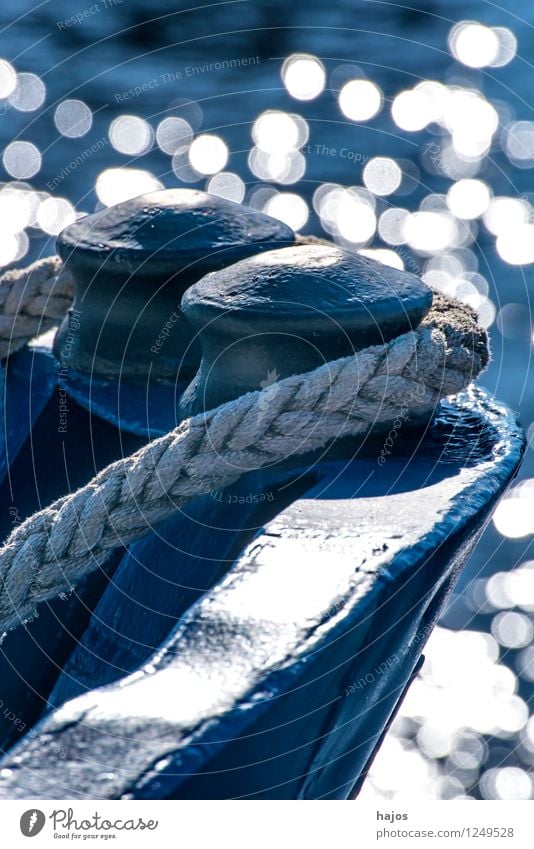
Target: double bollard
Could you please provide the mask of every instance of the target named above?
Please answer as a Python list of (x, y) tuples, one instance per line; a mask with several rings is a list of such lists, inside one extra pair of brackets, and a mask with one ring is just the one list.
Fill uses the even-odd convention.
[[(94, 792), (104, 797), (211, 798), (248, 795), (260, 798), (345, 798), (355, 792), (420, 660), (421, 652), (445, 598), (487, 515), (519, 466), (523, 439), (509, 412), (476, 390), (456, 400), (442, 403), (431, 418), (405, 425), (396, 455), (383, 464), (376, 462), (385, 433), (336, 441), (325, 451), (286, 456), (264, 469), (240, 468), (238, 484), (198, 497), (125, 551), (119, 544), (109, 561), (68, 597), (40, 605), (39, 617), (7, 634), (2, 644), (3, 698), (20, 722), (3, 722), (4, 751), (24, 737), (5, 761), (3, 795), (63, 798)], [(17, 356), (47, 378), (50, 395), (10, 470), (9, 485), (21, 519), (43, 501), (36, 472), (33, 490), (26, 479), (37, 452), (66, 463), (70, 485), (82, 485), (103, 465), (192, 417), (247, 394), (414, 331), (432, 308), (432, 291), (418, 278), (329, 244), (309, 243), (266, 215), (197, 191), (171, 190), (150, 194), (81, 219), (60, 234), (57, 249), (76, 286), (75, 304), (54, 338), (53, 353), (37, 349)], [(64, 432), (50, 436), (59, 395), (69, 408), (67, 452)], [(123, 747), (108, 740), (111, 729), (134, 739), (135, 756), (122, 774)], [(46, 499), (65, 494), (65, 473), (47, 476)], [(79, 763), (86, 746), (93, 746), (103, 770)], [(51, 732), (62, 751), (45, 747)], [(102, 773), (115, 776), (102, 789)], [(40, 778), (30, 766), (40, 758)], [(123, 700), (131, 686), (131, 705)]]

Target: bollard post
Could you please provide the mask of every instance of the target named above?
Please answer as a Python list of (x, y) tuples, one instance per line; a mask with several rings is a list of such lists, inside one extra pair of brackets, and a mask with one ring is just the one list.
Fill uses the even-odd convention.
[[(170, 189), (144, 195), (79, 219), (60, 234), (56, 243), (66, 271), (73, 275), (76, 299), (55, 336), (52, 353), (48, 347), (22, 350), (9, 360), (6, 403), (32, 411), (32, 419), (26, 413), (27, 431), (6, 458), (8, 467), (0, 498), (13, 509), (0, 516), (0, 532), (3, 540), (15, 525), (44, 505), (83, 485), (101, 468), (177, 425), (177, 398), (198, 367), (201, 349), (180, 309), (180, 301), (187, 288), (206, 273), (259, 252), (295, 242), (293, 232), (286, 225), (262, 213), (195, 189)], [(107, 565), (67, 598), (43, 604), (38, 618), (7, 634), (0, 647), (0, 674), (5, 698), (21, 718), (18, 725), (0, 716), (0, 745), (9, 746), (41, 713), (61, 668), (82, 635), (92, 611), (121, 556), (120, 550)]]

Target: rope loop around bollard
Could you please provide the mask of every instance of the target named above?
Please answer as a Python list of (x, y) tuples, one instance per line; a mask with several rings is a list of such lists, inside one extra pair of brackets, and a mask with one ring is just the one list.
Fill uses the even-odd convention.
[[(37, 604), (72, 590), (86, 576), (103, 564), (115, 547), (129, 545), (169, 517), (191, 498), (229, 486), (245, 473), (323, 448), (338, 438), (360, 434), (395, 421), (401, 409), (415, 416), (430, 415), (440, 400), (464, 390), (489, 363), (488, 337), (471, 307), (436, 292), (432, 308), (418, 328), (382, 345), (374, 345), (303, 374), (293, 376), (183, 421), (174, 430), (102, 470), (88, 484), (32, 515), (14, 530), (0, 549), (0, 631), (6, 631), (35, 616)], [(0, 356), (4, 357), (62, 319), (72, 300), (72, 284), (67, 274), (62, 274), (59, 257), (50, 257), (23, 269), (6, 272), (0, 280)]]

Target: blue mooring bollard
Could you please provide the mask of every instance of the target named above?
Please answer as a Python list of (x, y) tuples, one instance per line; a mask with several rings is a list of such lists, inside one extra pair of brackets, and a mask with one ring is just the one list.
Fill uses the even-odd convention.
[[(75, 302), (56, 334), (52, 350), (41, 347), (19, 351), (8, 361), (5, 392), (5, 444), (1, 453), (4, 474), (0, 497), (6, 508), (0, 520), (0, 530), (3, 540), (14, 526), (42, 506), (83, 485), (101, 468), (176, 426), (179, 396), (198, 368), (201, 350), (179, 308), (184, 291), (204, 274), (255, 253), (294, 242), (293, 232), (280, 222), (248, 208), (196, 190), (157, 191), (81, 219), (59, 234), (58, 250), (75, 282)], [(62, 666), (82, 636), (93, 609), (120, 558), (118, 553), (69, 598), (42, 605), (39, 617), (5, 636), (0, 646), (0, 677), (5, 704), (16, 706), (18, 724), (0, 714), (0, 745), (6, 750), (40, 715)]]
[[(333, 441), (324, 450), (286, 457), (261, 470), (245, 467), (237, 484), (194, 499), (125, 550), (118, 548), (103, 567), (67, 600), (41, 604), (40, 618), (9, 633), (2, 644), (5, 664), (32, 683), (35, 692), (29, 698), (15, 681), (9, 695), (27, 727), (7, 730), (5, 748), (24, 735), (0, 763), (0, 797), (9, 798), (346, 798), (355, 794), (420, 661), (422, 651), (446, 597), (492, 509), (518, 468), (524, 439), (512, 415), (483, 391), (472, 388), (440, 404), (431, 418), (403, 423), (385, 463), (379, 462), (389, 429)], [(157, 192), (79, 221), (59, 237), (60, 254), (76, 275), (80, 324), (63, 390), (90, 430), (99, 427), (108, 452), (112, 431), (125, 453), (189, 416), (417, 328), (431, 307), (432, 293), (420, 280), (330, 245), (296, 245), (292, 232), (267, 217), (196, 192)], [(16, 388), (20, 367), (34, 357), (54, 392), (51, 353), (23, 351), (9, 368)], [(88, 479), (89, 438), (77, 423), (77, 461)], [(179, 315), (160, 350), (156, 341), (170, 305)], [(57, 334), (54, 349), (59, 359), (72, 331), (70, 314)], [(20, 445), (16, 480), (23, 482), (26, 446)], [(38, 444), (50, 463), (58, 460), (44, 437)], [(52, 403), (44, 401), (32, 434)], [(52, 662), (42, 669), (43, 652), (51, 652)]]

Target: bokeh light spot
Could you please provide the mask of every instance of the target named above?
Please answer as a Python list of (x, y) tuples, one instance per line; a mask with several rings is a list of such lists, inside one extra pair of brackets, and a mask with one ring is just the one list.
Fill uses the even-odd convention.
[(455, 25), (449, 34), (449, 46), (454, 57), (460, 62), (469, 67), (480, 68), (489, 66), (498, 59), (500, 48), (500, 41), (498, 33), (493, 29), (477, 22), (463, 21)]
[(193, 139), (193, 131), (191, 125), (184, 119), (180, 117), (171, 116), (162, 120), (158, 125), (156, 132), (156, 140), (159, 147), (162, 151), (170, 155), (174, 154), (178, 151), (189, 146)]
[(99, 199), (104, 206), (110, 206), (146, 193), (164, 188), (162, 184), (149, 172), (144, 170), (124, 167), (105, 169), (98, 177), (96, 183), (96, 192)]
[(7, 98), (15, 89), (17, 82), (17, 75), (11, 63), (4, 59), (0, 59), (0, 98)]
[(376, 116), (382, 107), (382, 93), (379, 87), (373, 82), (363, 79), (356, 79), (345, 84), (342, 88), (339, 94), (339, 106), (344, 115), (351, 120), (361, 122), (369, 120)]
[(296, 99), (306, 101), (316, 98), (324, 89), (326, 76), (323, 64), (317, 57), (306, 54), (295, 54), (286, 59), (282, 68), (282, 78), (285, 86), (290, 95)]
[(402, 178), (402, 172), (400, 168), (393, 159), (385, 157), (375, 157), (366, 164), (363, 170), (363, 181), (366, 187), (375, 194), (379, 196), (386, 196), (393, 193), (399, 188)]
[(296, 149), (305, 144), (309, 136), (308, 124), (299, 116), (276, 110), (269, 110), (260, 114), (252, 126), (252, 137), (257, 147), (266, 154), (284, 154)]
[(151, 127), (143, 118), (132, 115), (121, 115), (113, 120), (110, 125), (109, 132), (109, 138), (112, 145), (118, 152), (125, 155), (134, 156), (141, 155), (149, 150), (152, 145), (154, 133)]
[(37, 110), (44, 102), (46, 95), (46, 88), (44, 83), (36, 74), (30, 73), (19, 73), (17, 76), (16, 87), (9, 97), (10, 104), (19, 111), (28, 112)]
[(41, 202), (38, 209), (37, 216), (37, 225), (45, 232), (52, 235), (57, 235), (67, 226), (76, 221), (76, 213), (74, 208), (70, 202), (63, 198), (54, 198), (50, 197)]
[(220, 172), (210, 179), (207, 186), (207, 191), (217, 196), (239, 203), (243, 201), (245, 194), (245, 185), (243, 181), (237, 174), (230, 172)]
[(299, 231), (306, 224), (309, 214), (307, 203), (301, 196), (294, 193), (287, 192), (283, 193), (278, 193), (271, 197), (265, 205), (264, 210), (267, 214), (284, 222), (294, 230)]
[(3, 163), (6, 170), (12, 177), (19, 179), (29, 179), (39, 172), (42, 162), (42, 158), (39, 150), (33, 143), (25, 141), (14, 141), (5, 148), (3, 155)]
[(91, 129), (93, 118), (91, 110), (83, 101), (74, 99), (67, 99), (58, 105), (54, 114), (54, 121), (59, 132), (64, 136), (70, 138), (76, 138), (84, 136)]
[(450, 188), (447, 195), (447, 203), (451, 212), (458, 217), (464, 219), (474, 219), (484, 214), (488, 208), (491, 198), (491, 192), (487, 184), (481, 180), (475, 179), (461, 179), (454, 183)]
[(215, 135), (206, 134), (197, 137), (192, 143), (189, 149), (189, 160), (192, 167), (199, 173), (205, 175), (215, 174), (223, 169), (226, 165), (228, 161), (229, 153), (227, 146), (221, 138)]

